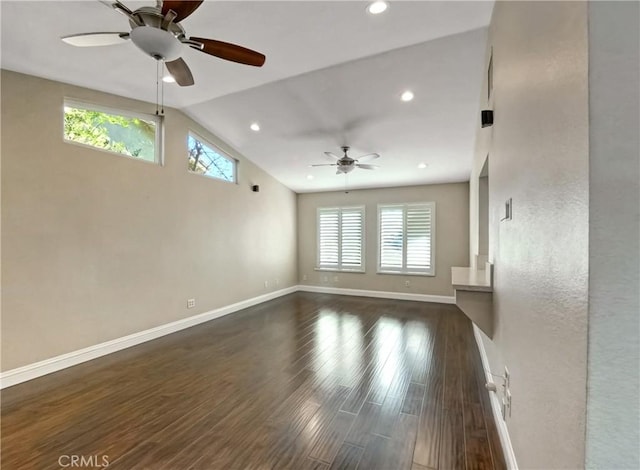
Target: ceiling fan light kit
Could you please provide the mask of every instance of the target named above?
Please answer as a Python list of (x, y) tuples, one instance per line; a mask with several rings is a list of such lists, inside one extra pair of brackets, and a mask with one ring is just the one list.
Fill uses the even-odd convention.
[(182, 50), (182, 43), (170, 32), (150, 26), (138, 26), (131, 31), (130, 36), (131, 40), (137, 47), (148, 55), (157, 60), (172, 61), (177, 59), (181, 56)]
[(154, 8), (146, 6), (133, 11), (117, 0), (113, 3), (101, 2), (127, 17), (131, 28), (131, 32), (114, 32), (84, 33), (65, 36), (61, 38), (65, 43), (79, 47), (106, 46), (125, 42), (129, 39), (144, 53), (157, 60), (165, 63), (170, 74), (180, 86), (192, 86), (194, 82), (190, 69), (182, 58), (185, 45), (207, 54), (238, 63), (261, 67), (266, 59), (263, 54), (237, 45), (205, 38), (187, 37), (185, 30), (179, 23), (190, 15), (202, 4), (203, 0), (159, 0)]

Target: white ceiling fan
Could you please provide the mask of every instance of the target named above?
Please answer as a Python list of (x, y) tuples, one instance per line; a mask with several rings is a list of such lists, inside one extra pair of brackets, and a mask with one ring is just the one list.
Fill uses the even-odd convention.
[(65, 43), (80, 47), (103, 46), (124, 43), (130, 39), (143, 52), (157, 60), (164, 62), (169, 72), (180, 86), (189, 86), (194, 84), (194, 79), (188, 66), (181, 56), (185, 45), (213, 56), (243, 64), (261, 67), (265, 61), (265, 56), (258, 52), (237, 45), (211, 39), (196, 37), (188, 37), (180, 22), (189, 16), (202, 4), (203, 0), (157, 0), (155, 7), (145, 6), (132, 11), (118, 0), (112, 2), (100, 0), (104, 4), (127, 17), (131, 28), (131, 32), (94, 32), (69, 35), (61, 38)]
[(365, 163), (361, 163), (379, 158), (381, 156), (376, 153), (372, 153), (361, 156), (356, 159), (354, 159), (348, 156), (349, 146), (342, 146), (341, 148), (344, 154), (344, 157), (339, 157), (331, 152), (323, 152), (326, 156), (333, 160), (336, 160), (335, 163), (317, 164), (310, 165), (311, 167), (332, 166), (336, 166), (337, 168), (336, 174), (347, 174), (357, 168), (372, 170), (379, 168), (379, 166)]

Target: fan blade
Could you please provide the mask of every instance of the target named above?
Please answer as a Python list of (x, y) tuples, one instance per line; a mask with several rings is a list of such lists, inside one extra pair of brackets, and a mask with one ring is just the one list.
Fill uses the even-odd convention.
[(358, 162), (362, 162), (369, 161), (376, 159), (380, 157), (380, 155), (376, 153), (370, 153), (372, 154), (367, 154), (362, 156), (357, 159)]
[(330, 166), (337, 166), (337, 164), (312, 164), (314, 165), (310, 165), (308, 166), (313, 167)]
[(162, 15), (165, 16), (169, 10), (173, 10), (177, 15), (173, 22), (177, 23), (183, 20), (192, 14), (203, 2), (203, 0), (164, 0), (162, 3)]
[(95, 32), (91, 33), (84, 33), (60, 37), (63, 41), (68, 44), (78, 47), (90, 47), (114, 45), (126, 42), (129, 38), (129, 33), (107, 32)]
[(340, 157), (331, 152), (324, 152), (325, 155), (331, 158), (338, 160), (340, 160)]
[(169, 72), (180, 86), (189, 86), (194, 85), (194, 80), (191, 72), (185, 61), (181, 58), (168, 62), (164, 62)]
[[(202, 51), (208, 54), (227, 60), (247, 65), (261, 67), (265, 62), (266, 57), (261, 53), (233, 44), (205, 38), (191, 37), (189, 40), (204, 44)], [(192, 45), (191, 48), (200, 49)]]
[(380, 167), (378, 165), (364, 164), (357, 164), (355, 165), (359, 168), (373, 170), (374, 170)]

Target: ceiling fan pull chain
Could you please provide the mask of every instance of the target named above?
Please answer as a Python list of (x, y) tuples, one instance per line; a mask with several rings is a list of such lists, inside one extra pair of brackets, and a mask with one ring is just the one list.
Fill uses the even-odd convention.
[(159, 115), (159, 97), (160, 77), (160, 70), (159, 61), (156, 61), (156, 115)]
[[(161, 115), (164, 115), (164, 80), (160, 79), (161, 93)], [(164, 64), (160, 65), (160, 61), (158, 61), (159, 69), (159, 77), (160, 75), (164, 69)]]

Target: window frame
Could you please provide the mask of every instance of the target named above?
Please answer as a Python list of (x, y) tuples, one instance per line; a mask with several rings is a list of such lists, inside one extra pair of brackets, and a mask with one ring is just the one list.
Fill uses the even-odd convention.
[[(155, 114), (151, 114), (124, 109), (112, 107), (76, 99), (64, 97), (62, 111), (62, 138), (64, 143), (75, 145), (141, 162), (164, 166), (164, 116)], [(154, 143), (154, 160), (152, 161), (103, 148), (65, 138), (65, 108), (68, 107), (125, 117), (156, 122)]]
[[(190, 129), (187, 134), (186, 144), (187, 150), (187, 172), (190, 174), (208, 178), (217, 181), (219, 181), (231, 184), (238, 184), (238, 176), (239, 160), (233, 157), (226, 151), (220, 148), (220, 146), (213, 144), (210, 140), (205, 138), (200, 134)], [(233, 180), (231, 181), (216, 176), (198, 173), (189, 169), (189, 160), (190, 156), (189, 141), (189, 137), (190, 137), (209, 147), (224, 158), (232, 162), (233, 166)]]
[[(365, 259), (366, 261), (366, 209), (364, 205), (358, 205), (354, 206), (340, 206), (318, 207), (316, 211), (316, 264), (314, 270), (319, 271), (357, 273), (361, 274), (366, 272)], [(361, 263), (359, 268), (343, 268), (342, 265), (342, 211), (345, 210), (353, 210), (355, 209), (360, 210), (362, 216), (361, 235), (360, 246), (361, 244)], [(338, 254), (338, 262), (337, 266), (321, 266), (320, 261), (320, 215), (322, 211), (328, 211), (331, 210), (337, 210), (339, 214)]]
[[(408, 275), (436, 277), (436, 271), (435, 249), (436, 243), (436, 203), (432, 201), (428, 202), (408, 203), (397, 203), (377, 204), (377, 211), (378, 218), (377, 233), (378, 245), (377, 252), (377, 274)], [(431, 212), (430, 262), (430, 268), (423, 270), (406, 268), (407, 256), (407, 221), (407, 208), (414, 207), (428, 207)], [(381, 214), (383, 208), (402, 208), (403, 216), (402, 237), (403, 235), (402, 268), (396, 269), (381, 266), (382, 258), (382, 242), (381, 238), (382, 232), (382, 219)]]

